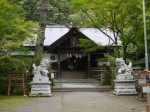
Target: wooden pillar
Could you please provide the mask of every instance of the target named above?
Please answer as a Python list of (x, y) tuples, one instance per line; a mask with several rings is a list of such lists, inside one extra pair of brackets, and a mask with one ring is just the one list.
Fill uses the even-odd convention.
[(9, 75), (8, 84), (8, 95), (7, 93), (8, 97), (10, 95), (11, 83), (11, 75)]
[(87, 78), (90, 78), (90, 54), (88, 54), (88, 71)]
[(150, 93), (147, 93), (146, 100), (146, 112), (150, 112), (150, 109), (148, 101), (148, 94)]
[(61, 73), (60, 70), (61, 72), (60, 65), (60, 50), (58, 53), (58, 78), (61, 78)]

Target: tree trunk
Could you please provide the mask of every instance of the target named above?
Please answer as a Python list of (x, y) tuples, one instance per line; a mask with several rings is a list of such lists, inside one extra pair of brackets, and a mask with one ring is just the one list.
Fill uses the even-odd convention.
[(44, 44), (45, 36), (45, 32), (47, 17), (48, 4), (48, 0), (41, 0), (41, 5), (40, 20), (40, 24), (39, 22), (40, 27), (38, 33), (38, 34), (35, 50), (35, 56), (34, 58), (35, 60), (38, 56), (42, 56)]
[(115, 42), (116, 48), (115, 47), (116, 51), (116, 57), (119, 58), (120, 58), (120, 52), (118, 43), (117, 38), (115, 38)]
[(126, 48), (127, 50), (127, 46), (124, 46), (123, 49), (123, 57), (126, 64), (127, 53)]
[(117, 58), (120, 58), (120, 55), (119, 46), (116, 46)]

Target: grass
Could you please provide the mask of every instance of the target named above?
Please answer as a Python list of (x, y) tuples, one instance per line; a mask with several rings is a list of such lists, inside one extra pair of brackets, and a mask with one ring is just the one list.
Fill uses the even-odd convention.
[(0, 112), (7, 112), (8, 108), (9, 110), (24, 104), (28, 102), (28, 98), (27, 97), (19, 96), (1, 96), (0, 94)]

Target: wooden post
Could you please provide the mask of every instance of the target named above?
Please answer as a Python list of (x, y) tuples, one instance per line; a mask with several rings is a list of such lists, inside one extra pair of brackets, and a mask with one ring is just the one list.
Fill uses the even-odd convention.
[(8, 91), (7, 95), (9, 96), (10, 95), (11, 83), (11, 75), (9, 75), (8, 84)]
[(88, 73), (87, 77), (90, 78), (90, 54), (88, 54)]
[(150, 105), (149, 107), (150, 103), (150, 85), (149, 84), (145, 84), (142, 88), (143, 88), (143, 93), (146, 93), (147, 94), (146, 99), (146, 112), (150, 112)]
[(61, 78), (60, 67), (60, 60), (61, 62), (60, 57), (60, 50), (58, 53), (58, 78)]
[(150, 108), (149, 110), (148, 98), (148, 94), (150, 93), (147, 93), (146, 104), (146, 112), (149, 112)]
[(141, 71), (141, 72), (137, 74), (138, 82), (138, 84), (141, 88), (142, 86), (143, 93), (146, 93), (147, 95), (146, 101), (147, 99), (146, 104), (146, 112), (150, 112), (150, 71), (146, 70), (143, 71)]

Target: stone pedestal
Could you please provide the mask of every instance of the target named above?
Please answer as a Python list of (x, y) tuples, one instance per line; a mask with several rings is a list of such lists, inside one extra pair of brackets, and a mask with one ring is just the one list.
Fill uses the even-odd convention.
[(33, 69), (34, 67), (33, 72), (34, 75), (33, 80), (30, 84), (31, 84), (31, 91), (29, 96), (52, 96), (51, 89), (51, 85), (50, 87), (51, 82), (49, 81), (49, 77), (47, 76), (48, 72), (45, 68), (44, 70), (43, 67), (39, 66), (37, 68), (35, 64), (33, 64)]
[(114, 80), (114, 84), (115, 84), (113, 93), (117, 95), (132, 95), (137, 94), (135, 87), (135, 80), (133, 78), (132, 74), (131, 74), (133, 70), (132, 71), (131, 65), (132, 67), (132, 63), (129, 63), (129, 65), (126, 65), (123, 59), (124, 58), (117, 58), (116, 60), (116, 64), (118, 69), (118, 73), (116, 77), (116, 80)]
[(44, 82), (46, 83), (42, 82), (38, 83), (34, 82), (29, 83), (31, 84), (31, 91), (29, 96), (52, 96), (50, 84), (50, 82)]
[(135, 87), (135, 80), (114, 80), (115, 84), (113, 93), (117, 95), (132, 95), (137, 94)]
[(117, 77), (116, 75), (116, 80), (114, 80), (114, 82), (115, 84), (113, 93), (117, 95), (132, 95), (137, 94), (135, 87), (135, 80), (133, 80), (133, 76), (129, 73), (130, 74), (126, 73), (122, 74), (123, 73), (118, 73)]

